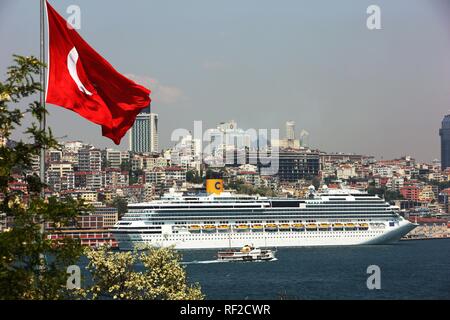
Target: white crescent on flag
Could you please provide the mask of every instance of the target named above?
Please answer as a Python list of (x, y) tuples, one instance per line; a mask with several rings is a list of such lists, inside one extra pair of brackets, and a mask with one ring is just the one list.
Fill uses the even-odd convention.
[(77, 71), (77, 68), (76, 68), (79, 56), (77, 51), (75, 47), (73, 47), (69, 53), (67, 57), (67, 65), (69, 73), (72, 78), (77, 85), (79, 90), (84, 93), (90, 96), (93, 94), (85, 88), (85, 87), (79, 78)]

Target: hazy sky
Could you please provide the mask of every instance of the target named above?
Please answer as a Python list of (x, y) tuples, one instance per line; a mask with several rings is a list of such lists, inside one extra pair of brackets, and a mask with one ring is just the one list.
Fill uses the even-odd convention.
[[(310, 132), (309, 145), (331, 152), (354, 152), (389, 158), (408, 154), (427, 161), (440, 157), (438, 130), (443, 115), (450, 112), (450, 0), (349, 0), (271, 1), (251, 0), (241, 1), (181, 0), (177, 1), (111, 0), (52, 0), (52, 5), (67, 18), (66, 8), (73, 3), (81, 8), (81, 35), (120, 71), (143, 81), (154, 91), (153, 111), (160, 115), (160, 143), (164, 148), (170, 145), (170, 134), (176, 128), (193, 129), (193, 120), (204, 120), (204, 127), (214, 127), (218, 122), (235, 119), (242, 128), (281, 128), (284, 136), (284, 121), (293, 119), (297, 125), (297, 135), (302, 128)], [(0, 73), (4, 73), (13, 53), (27, 55), (39, 53), (39, 0), (0, 0)], [(101, 147), (115, 145), (102, 135), (100, 128), (75, 114), (59, 107), (49, 106), (49, 124), (57, 135), (93, 143)], [(382, 14), (382, 30), (369, 31), (366, 26), (366, 8), (372, 4), (380, 5)], [(126, 150), (129, 141), (125, 137), (120, 148)]]

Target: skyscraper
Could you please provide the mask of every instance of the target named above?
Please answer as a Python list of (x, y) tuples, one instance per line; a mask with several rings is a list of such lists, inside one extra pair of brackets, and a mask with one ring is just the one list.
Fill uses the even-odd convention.
[(130, 151), (140, 153), (158, 152), (158, 115), (150, 112), (150, 108), (148, 108), (138, 115), (132, 128), (130, 134)]
[(286, 139), (290, 140), (294, 140), (295, 138), (295, 122), (293, 121), (287, 121), (286, 124)]
[(439, 132), (441, 139), (441, 169), (444, 170), (449, 167), (450, 167), (450, 115), (446, 115), (442, 121), (442, 126)]

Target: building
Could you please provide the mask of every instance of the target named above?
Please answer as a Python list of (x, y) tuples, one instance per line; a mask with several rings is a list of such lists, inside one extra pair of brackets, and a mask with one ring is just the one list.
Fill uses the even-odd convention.
[[(295, 149), (281, 149), (276, 153), (268, 155), (265, 153), (258, 154), (258, 152), (250, 152), (248, 158), (248, 163), (257, 165), (260, 174), (277, 176), (280, 182), (296, 182), (303, 179), (311, 179), (319, 175), (321, 168), (320, 156), (318, 152), (307, 151)], [(265, 169), (263, 173), (262, 169)]]
[(101, 171), (102, 157), (101, 152), (99, 149), (91, 148), (83, 148), (78, 151), (78, 171)]
[(56, 191), (72, 189), (75, 187), (75, 177), (72, 163), (64, 162), (55, 162), (50, 164), (46, 172), (46, 183)]
[(439, 132), (440, 137), (441, 141), (441, 170), (445, 170), (446, 168), (450, 167), (450, 115), (446, 115), (442, 121), (442, 126)]
[(103, 221), (102, 222), (103, 228), (107, 228), (109, 229), (113, 227), (117, 222), (119, 218), (118, 211), (118, 209), (113, 207), (96, 207), (94, 212), (92, 216), (102, 217)]
[(343, 164), (336, 169), (336, 175), (338, 179), (349, 180), (347, 179), (353, 178), (357, 176), (355, 166), (348, 164)]
[(286, 139), (290, 140), (294, 140), (295, 138), (295, 122), (293, 121), (287, 121), (286, 124)]
[(280, 148), (289, 148), (300, 149), (301, 147), (301, 143), (299, 139), (296, 139), (295, 130), (295, 122), (293, 121), (287, 121), (285, 125), (286, 127), (286, 137), (283, 139), (279, 140), (273, 139), (271, 143), (272, 143), (272, 146)]
[(131, 129), (129, 137), (129, 147), (130, 151), (137, 153), (141, 153), (158, 152), (158, 115), (154, 113), (150, 113), (148, 109), (147, 110), (148, 112), (139, 113), (132, 128)]
[(122, 151), (108, 148), (104, 151), (104, 158), (106, 162), (106, 167), (115, 169), (119, 169), (121, 168), (122, 160)]
[(417, 186), (413, 185), (409, 185), (401, 188), (400, 189), (400, 193), (403, 197), (404, 199), (412, 201), (418, 201), (419, 199), (420, 190)]

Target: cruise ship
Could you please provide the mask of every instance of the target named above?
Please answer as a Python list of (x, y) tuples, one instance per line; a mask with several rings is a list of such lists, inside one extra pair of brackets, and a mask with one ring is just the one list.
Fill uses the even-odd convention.
[(304, 199), (272, 198), (258, 196), (238, 195), (232, 193), (185, 195), (181, 193), (171, 192), (156, 200), (144, 203), (129, 204), (128, 211), (117, 223), (112, 230), (121, 250), (131, 250), (143, 245), (162, 246), (173, 246), (177, 249), (199, 249), (240, 248), (245, 245), (260, 247), (344, 246), (353, 245), (387, 244), (398, 240), (417, 226), (398, 215), (398, 208), (391, 206), (379, 197), (355, 190), (329, 189), (324, 186), (318, 193), (311, 185), (308, 196)]

